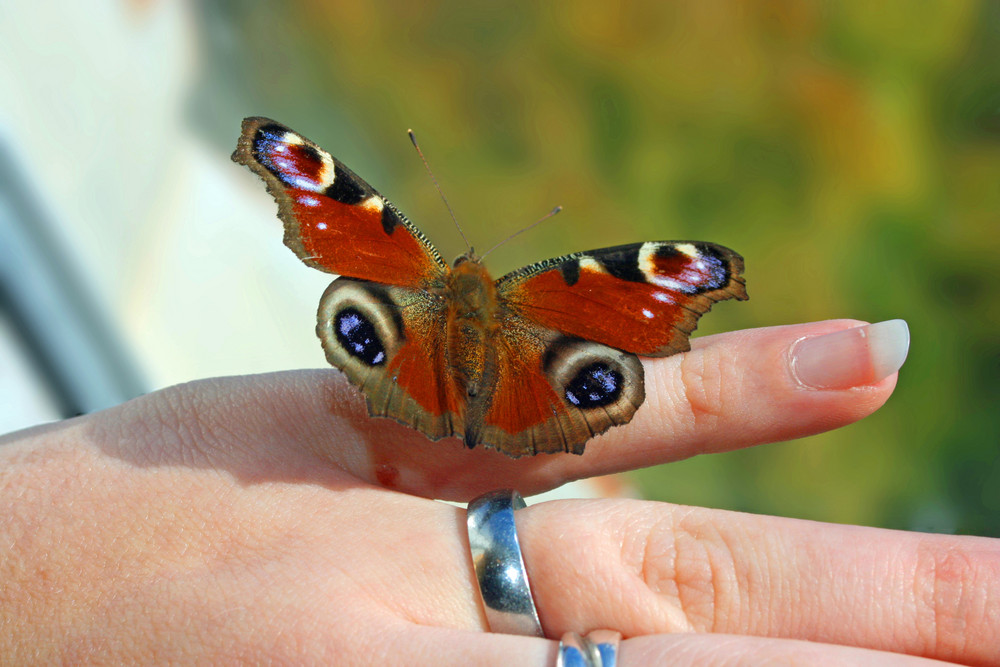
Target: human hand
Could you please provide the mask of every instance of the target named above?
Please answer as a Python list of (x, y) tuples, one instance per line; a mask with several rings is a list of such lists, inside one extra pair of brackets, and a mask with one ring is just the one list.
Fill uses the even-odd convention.
[[(428, 498), (465, 500), (503, 486), (534, 494), (569, 480), (814, 433), (853, 422), (877, 409), (892, 392), (902, 355), (898, 344), (871, 356), (871, 341), (854, 332), (818, 338), (859, 324), (837, 321), (729, 333), (697, 339), (692, 353), (646, 362), (647, 400), (631, 423), (590, 442), (585, 456), (554, 455), (514, 461), (493, 452), (465, 450), (456, 439), (435, 443), (391, 421), (367, 418), (361, 396), (334, 370), (208, 380), (171, 388), (92, 415), (0, 438), (1, 569), (0, 662), (272, 662), (356, 664), (555, 664), (556, 641), (489, 633), (470, 560), (464, 510)], [(517, 513), (520, 541), (546, 636), (608, 627), (624, 633), (618, 664), (920, 664), (918, 655), (965, 664), (998, 664), (1000, 550), (995, 539), (914, 534), (749, 515), (629, 500), (543, 502)], [(797, 378), (829, 385), (830, 389), (805, 388)]]

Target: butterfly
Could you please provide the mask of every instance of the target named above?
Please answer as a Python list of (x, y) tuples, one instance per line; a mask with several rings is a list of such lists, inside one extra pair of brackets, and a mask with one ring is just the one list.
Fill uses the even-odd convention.
[(526, 266), (494, 280), (471, 248), (449, 266), (425, 236), (382, 195), (315, 143), (273, 120), (258, 117), (245, 119), (233, 160), (259, 174), (277, 203), (286, 245), (308, 266), (337, 275), (321, 298), (316, 329), (328, 360), (365, 394), (369, 415), (390, 418), (419, 430), (432, 440), (459, 435), (470, 449), (480, 444), (512, 457), (557, 452), (583, 453), (587, 441), (613, 426), (628, 423), (645, 398), (643, 367), (636, 355), (661, 357), (690, 350), (688, 336), (715, 302), (726, 299), (747, 300), (741, 256), (726, 247), (706, 242), (645, 242), (574, 253)]

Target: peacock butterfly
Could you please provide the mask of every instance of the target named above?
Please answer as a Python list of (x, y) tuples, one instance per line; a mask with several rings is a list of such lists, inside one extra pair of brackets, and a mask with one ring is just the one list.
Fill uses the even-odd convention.
[(317, 331), (328, 360), (365, 394), (370, 415), (393, 418), (420, 431), (433, 440), (459, 435), (470, 449), (480, 443), (512, 457), (564, 451), (582, 455), (587, 439), (629, 421), (645, 399), (643, 367), (636, 355), (662, 357), (689, 350), (688, 336), (715, 302), (731, 298), (747, 300), (741, 255), (709, 242), (645, 242), (570, 254), (518, 269), (494, 281), (472, 249), (449, 266), (425, 236), (386, 199), (331, 155), (298, 133), (267, 118), (246, 118), (232, 159), (260, 175), (278, 204), (286, 244), (309, 266), (337, 275), (319, 302)]

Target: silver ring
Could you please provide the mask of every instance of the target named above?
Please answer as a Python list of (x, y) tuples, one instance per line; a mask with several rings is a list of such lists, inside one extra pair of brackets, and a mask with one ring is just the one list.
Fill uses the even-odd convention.
[(561, 637), (557, 661), (557, 667), (615, 667), (617, 663), (617, 653), (621, 635), (618, 631), (606, 630), (593, 630), (585, 638), (573, 632), (567, 632)]
[(519, 492), (508, 489), (486, 493), (468, 504), (467, 523), (472, 559), (490, 631), (498, 633), (544, 637), (532, 596), (516, 530), (514, 516), (515, 510), (527, 507)]

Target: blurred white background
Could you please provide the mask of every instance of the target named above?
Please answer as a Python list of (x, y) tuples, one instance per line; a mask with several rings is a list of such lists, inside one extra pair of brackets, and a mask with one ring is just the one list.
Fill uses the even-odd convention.
[[(330, 277), (304, 268), (282, 244), (275, 206), (255, 176), (230, 161), (227, 150), (207, 144), (186, 121), (185, 106), (192, 92), (198, 59), (191, 10), (184, 2), (124, 3), (99, 0), (86, 3), (13, 2), (0, 5), (0, 145), (21, 175), (21, 190), (38, 207), (70, 269), (79, 279), (101, 317), (105, 317), (146, 391), (202, 377), (324, 365), (323, 355), (313, 333), (310, 315)], [(9, 324), (0, 326), (0, 433), (56, 417), (50, 398), (37, 383)], [(57, 331), (66, 324), (56, 313), (46, 325)], [(233, 148), (239, 127), (232, 127)]]

